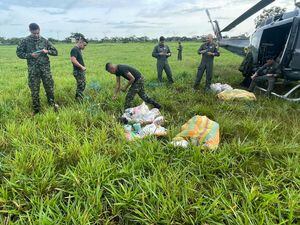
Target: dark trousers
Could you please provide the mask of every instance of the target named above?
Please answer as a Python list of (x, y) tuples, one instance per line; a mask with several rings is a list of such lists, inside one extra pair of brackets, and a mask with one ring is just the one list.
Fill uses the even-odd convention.
[(267, 91), (267, 95), (270, 95), (272, 90), (274, 89), (274, 87), (276, 79), (274, 76), (270, 76), (264, 75), (262, 76), (258, 76), (253, 79), (250, 85), (249, 90), (249, 91), (253, 92), (256, 86), (260, 83), (266, 82), (267, 80), (268, 84)]
[(29, 68), (28, 84), (31, 91), (31, 94), (33, 106), (34, 111), (38, 112), (40, 109), (40, 99), (39, 95), (40, 91), (40, 85), (41, 81), (42, 81), (46, 94), (49, 105), (53, 105), (54, 103), (54, 83), (51, 72), (50, 67), (50, 65), (46, 65), (44, 66), (35, 66), (31, 68)]
[(148, 97), (149, 96), (145, 93), (144, 82), (143, 78), (141, 78), (133, 83), (130, 87), (128, 92), (126, 96), (125, 103), (125, 107), (124, 105), (125, 110), (132, 107), (132, 103), (136, 94), (138, 94), (141, 99), (145, 102), (149, 104), (151, 104), (155, 107), (159, 106), (159, 104), (152, 99)]
[(84, 95), (83, 93), (85, 89), (86, 85), (86, 80), (85, 73), (84, 71), (74, 70), (73, 74), (76, 80), (77, 85), (75, 97), (78, 99), (83, 99)]
[(178, 59), (177, 57), (178, 61), (182, 61), (182, 51), (178, 51)]
[(213, 73), (213, 61), (202, 61), (198, 68), (198, 70), (194, 86), (196, 88), (198, 88), (201, 82), (204, 72), (205, 70), (206, 72), (206, 83), (205, 88), (209, 89), (211, 84)]
[(166, 74), (169, 82), (171, 83), (175, 82), (173, 80), (172, 73), (171, 69), (168, 63), (168, 61), (157, 61), (157, 68), (158, 78), (159, 82), (162, 82), (162, 74), (164, 70)]

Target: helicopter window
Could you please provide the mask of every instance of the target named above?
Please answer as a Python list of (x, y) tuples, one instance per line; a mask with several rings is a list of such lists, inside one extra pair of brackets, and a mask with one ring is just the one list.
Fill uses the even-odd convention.
[(259, 65), (263, 65), (268, 57), (273, 57), (275, 58), (282, 57), (280, 56), (284, 49), (291, 29), (292, 23), (282, 25), (263, 30), (263, 34), (261, 40), (259, 49), (258, 62)]

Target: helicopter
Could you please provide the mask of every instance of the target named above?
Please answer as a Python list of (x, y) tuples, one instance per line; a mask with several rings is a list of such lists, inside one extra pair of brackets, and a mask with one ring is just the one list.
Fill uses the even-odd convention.
[[(300, 98), (297, 96), (296, 92), (300, 90), (300, 16), (300, 2), (295, 2), (295, 10), (290, 12), (286, 12), (278, 15), (269, 17), (263, 22), (257, 26), (253, 34), (248, 38), (223, 38), (222, 33), (229, 31), (276, 0), (261, 0), (255, 5), (223, 29), (221, 30), (217, 20), (213, 21), (208, 10), (206, 12), (218, 42), (219, 46), (224, 48), (234, 53), (245, 57), (243, 62), (239, 70), (241, 71), (246, 78), (251, 79), (250, 77), (255, 70), (265, 64), (267, 58), (273, 57), (280, 65), (282, 69), (282, 76), (284, 89), (289, 88), (283, 94), (281, 93), (272, 92), (272, 95), (279, 97), (283, 99), (295, 102), (300, 102)], [(262, 87), (258, 87), (261, 91), (266, 91), (266, 89)], [(291, 83), (296, 83), (296, 86), (289, 87)]]

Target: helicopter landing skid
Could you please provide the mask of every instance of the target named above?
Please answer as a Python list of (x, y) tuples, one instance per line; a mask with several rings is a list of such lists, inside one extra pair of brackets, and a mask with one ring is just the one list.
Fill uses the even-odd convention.
[[(293, 98), (289, 96), (297, 91), (296, 90), (300, 89), (300, 84), (297, 85), (286, 93), (287, 94), (281, 95), (274, 92), (271, 92), (271, 94), (275, 96), (283, 99), (286, 100), (294, 102), (300, 102), (300, 98)], [(266, 92), (268, 91), (264, 88), (260, 87), (255, 87), (258, 89), (264, 92)]]

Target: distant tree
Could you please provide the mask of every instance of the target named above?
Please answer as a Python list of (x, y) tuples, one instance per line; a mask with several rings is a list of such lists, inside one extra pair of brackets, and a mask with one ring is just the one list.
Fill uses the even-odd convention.
[(272, 7), (268, 9), (264, 9), (262, 13), (259, 16), (255, 18), (255, 22), (256, 28), (260, 26), (264, 21), (270, 17), (279, 15), (285, 12), (286, 12), (286, 8), (278, 7), (279, 6), (276, 6)]
[(84, 35), (82, 33), (76, 32), (75, 33), (71, 33), (70, 39), (71, 38), (75, 38), (77, 41), (80, 37), (84, 37)]
[(47, 39), (52, 43), (56, 43), (60, 41), (53, 38), (50, 37), (50, 38)]
[(5, 40), (5, 44), (10, 45), (15, 45), (19, 44), (22, 39), (23, 38), (10, 38)]
[(5, 40), (5, 38), (4, 37), (0, 37), (0, 44), (4, 44)]

